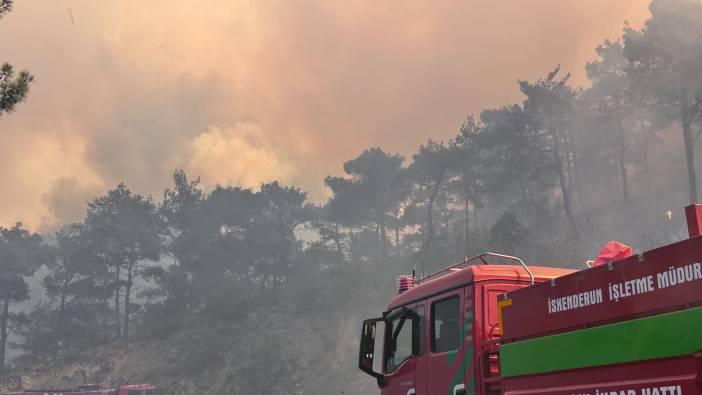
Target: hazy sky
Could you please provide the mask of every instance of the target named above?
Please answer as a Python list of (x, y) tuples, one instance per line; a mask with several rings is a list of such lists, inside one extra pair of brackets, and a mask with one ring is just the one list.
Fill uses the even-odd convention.
[(163, 0), (16, 0), (14, 11), (0, 20), (0, 59), (36, 74), (28, 101), (0, 119), (0, 225), (23, 221), (33, 230), (47, 231), (64, 222), (82, 219), (87, 200), (124, 180), (133, 190), (160, 199), (174, 168), (183, 168), (209, 186), (219, 183), (254, 185), (275, 179), (304, 187), (317, 200), (325, 195), (323, 176), (341, 172), (341, 164), (372, 145), (391, 151), (410, 155), (427, 138), (444, 139), (452, 137), (465, 117), (484, 108), (521, 100), (515, 80), (539, 78), (558, 64), (573, 74), (574, 84), (586, 84), (584, 66), (601, 40), (618, 37), (626, 19), (637, 27), (648, 17), (647, 0), (412, 0), (390, 1), (366, 0), (209, 0), (197, 1)]

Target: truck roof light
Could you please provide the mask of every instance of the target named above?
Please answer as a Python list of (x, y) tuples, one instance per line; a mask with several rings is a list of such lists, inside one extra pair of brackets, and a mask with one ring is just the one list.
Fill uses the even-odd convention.
[(398, 293), (400, 294), (414, 287), (416, 285), (415, 284), (413, 276), (407, 275), (397, 276), (397, 281)]

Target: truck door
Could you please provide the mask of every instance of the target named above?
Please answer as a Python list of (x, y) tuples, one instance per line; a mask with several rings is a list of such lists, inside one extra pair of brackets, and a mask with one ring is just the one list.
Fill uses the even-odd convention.
[(500, 337), (498, 311), (497, 305), (498, 297), (519, 287), (512, 284), (498, 284), (485, 284), (482, 286), (483, 290), (482, 305), (482, 312), (483, 318), (481, 327), (483, 328), (481, 340), (486, 341), (496, 339)]
[(427, 359), (426, 361), (428, 338), (428, 320), (426, 316), (428, 310), (426, 301), (415, 304), (415, 311), (419, 318), (419, 352), (416, 359), (415, 368), (415, 395), (427, 395)]
[[(466, 337), (471, 329), (466, 330), (465, 297), (466, 289), (460, 288), (434, 297), (428, 301), (429, 313), (427, 317), (428, 325), (428, 335), (429, 343), (423, 359), (426, 363), (426, 381), (427, 395), (461, 395), (465, 394), (466, 352)], [(469, 318), (472, 324), (472, 313)]]
[(482, 394), (490, 394), (499, 392), (499, 364), (498, 349), (495, 341), (500, 338), (501, 334), (499, 326), (498, 309), (497, 302), (500, 295), (524, 286), (511, 283), (485, 283), (480, 286), (476, 285), (480, 298), (476, 300), (476, 317), (480, 317), (475, 322), (476, 342), (475, 346), (478, 353), (476, 360), (477, 367), (476, 372), (478, 376), (479, 386)]
[[(415, 371), (419, 360), (419, 356), (413, 356), (413, 343), (422, 338), (423, 329), (418, 335), (416, 329), (413, 337), (413, 324), (419, 328), (423, 328), (424, 307), (417, 308), (417, 305), (406, 306), (419, 315), (419, 322), (414, 322), (406, 316), (400, 316), (387, 322), (385, 337), (383, 359), (384, 384), (381, 391), (382, 395), (417, 395), (415, 380)], [(422, 343), (420, 340), (420, 348)]]

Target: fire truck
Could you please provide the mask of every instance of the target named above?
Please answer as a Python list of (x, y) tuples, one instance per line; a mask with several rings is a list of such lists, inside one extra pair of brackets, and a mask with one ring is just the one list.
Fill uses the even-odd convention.
[(702, 394), (702, 204), (685, 208), (690, 238), (638, 254), (615, 255), (613, 260), (604, 259), (582, 270), (528, 266), (519, 258), (491, 253), (483, 254), (415, 281), (412, 275), (401, 279), (399, 294), (391, 300), (383, 316), (363, 321), (360, 341), (359, 368), (376, 379), (382, 395), (515, 395), (538, 394), (561, 395), (677, 395)]
[(149, 384), (131, 384), (127, 385), (120, 385), (115, 390), (108, 387), (97, 385), (85, 385), (72, 389), (60, 389), (52, 388), (30, 389), (14, 392), (8, 392), (3, 395), (154, 395), (155, 386)]

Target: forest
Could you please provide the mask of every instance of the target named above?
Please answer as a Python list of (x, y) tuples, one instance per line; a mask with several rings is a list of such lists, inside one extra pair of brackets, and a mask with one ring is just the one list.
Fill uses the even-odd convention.
[[(528, 264), (581, 267), (610, 239), (630, 243), (638, 252), (684, 237), (682, 207), (698, 201), (696, 147), (702, 128), (702, 2), (691, 0), (652, 0), (650, 18), (640, 30), (624, 24), (621, 37), (604, 40), (596, 49), (596, 59), (584, 66), (591, 83), (585, 87), (572, 86), (568, 72), (556, 65), (537, 79), (516, 81), (523, 100), (469, 115), (447, 142), (429, 139), (408, 157), (373, 146), (343, 163), (343, 174), (324, 178), (329, 200), (316, 202), (297, 186), (271, 182), (252, 189), (229, 184), (205, 190), (198, 177), (177, 168), (162, 196), (143, 196), (123, 183), (87, 202), (84, 221), (65, 225), (53, 235), (32, 234), (22, 223), (0, 228), (0, 374), (75, 357), (100, 346), (166, 338), (189, 328), (238, 323), (280, 313), (300, 326), (315, 320), (334, 322), (368, 311), (379, 311), (394, 291), (394, 277), (415, 270), (419, 276), (487, 250), (521, 256)], [(24, 71), (16, 79), (11, 65), (4, 65), (0, 77), (0, 117), (7, 116), (27, 95), (32, 76)], [(218, 345), (211, 344), (179, 366), (184, 370), (225, 363)], [(273, 374), (292, 385), (301, 380), (294, 355)], [(324, 330), (314, 352), (333, 349), (339, 332)], [(246, 393), (259, 393), (264, 376), (256, 376), (250, 369)], [(27, 307), (32, 282), (40, 289), (40, 301)], [(262, 365), (275, 358), (275, 347), (253, 359)], [(345, 364), (332, 369), (353, 373), (354, 356), (351, 350)]]

